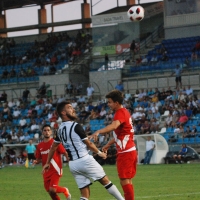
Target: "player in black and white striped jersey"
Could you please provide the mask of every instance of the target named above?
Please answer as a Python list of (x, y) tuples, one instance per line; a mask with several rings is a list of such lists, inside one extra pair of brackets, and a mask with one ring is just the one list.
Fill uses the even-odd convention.
[(107, 190), (110, 194), (114, 196), (118, 200), (124, 200), (124, 199), (118, 190), (115, 185), (113, 185), (106, 175), (102, 167), (92, 156), (88, 154), (88, 149), (96, 153), (101, 157), (105, 159), (106, 158), (106, 154), (98, 150), (98, 149), (87, 137), (82, 127), (77, 123), (73, 120), (76, 120), (76, 115), (75, 111), (70, 103), (66, 102), (62, 102), (57, 105), (57, 114), (62, 118), (62, 123), (59, 128), (57, 135), (50, 151), (48, 157), (46, 164), (43, 168), (43, 171), (48, 170), (50, 161), (56, 149), (61, 141), (64, 146), (68, 152), (70, 158), (69, 165), (70, 170), (73, 175), (80, 190), (81, 194), (80, 200), (88, 200), (90, 195), (90, 190), (89, 186), (92, 184), (91, 179), (95, 181), (99, 181)]

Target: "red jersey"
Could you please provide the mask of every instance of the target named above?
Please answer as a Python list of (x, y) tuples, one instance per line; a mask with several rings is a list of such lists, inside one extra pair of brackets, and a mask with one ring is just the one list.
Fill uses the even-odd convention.
[(127, 109), (123, 108), (121, 108), (115, 112), (114, 119), (113, 119), (114, 121), (119, 120), (121, 124), (120, 125), (117, 129), (115, 129), (113, 133), (115, 140), (118, 153), (126, 152), (135, 150), (134, 137), (134, 130), (132, 124), (132, 120), (130, 114)]
[[(62, 174), (62, 163), (61, 154), (65, 153), (66, 151), (63, 146), (62, 144), (59, 144), (57, 149), (54, 154), (53, 158), (51, 159), (50, 166), (49, 170), (44, 173), (43, 175), (44, 177), (48, 177), (55, 173), (56, 173), (61, 176)], [(48, 155), (49, 152), (53, 142), (54, 142), (54, 139), (49, 140), (51, 141), (45, 142), (41, 142), (37, 145), (36, 154), (35, 152), (35, 157), (38, 159), (42, 159), (42, 165), (43, 167), (46, 163)]]

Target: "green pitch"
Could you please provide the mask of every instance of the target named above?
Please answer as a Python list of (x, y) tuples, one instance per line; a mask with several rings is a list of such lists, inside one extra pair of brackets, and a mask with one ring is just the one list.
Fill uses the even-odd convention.
[[(199, 172), (200, 164), (172, 164), (170, 165), (138, 165), (137, 174), (134, 179), (135, 193), (135, 199), (153, 200), (200, 200), (200, 174)], [(27, 169), (22, 166), (9, 166), (0, 170), (0, 200), (43, 200), (50, 199), (48, 195), (44, 190), (41, 172), (41, 166), (37, 166), (33, 169)], [(72, 200), (79, 200), (79, 191), (73, 178), (69, 171), (68, 166), (64, 167), (64, 174), (60, 182), (60, 186), (64, 186), (68, 187), (72, 195)], [(90, 200), (114, 200), (98, 182), (91, 185), (91, 196)], [(122, 192), (118, 179), (115, 166), (106, 165), (108, 166), (103, 166), (110, 179), (119, 189)], [(64, 196), (61, 194), (61, 199), (64, 200)]]

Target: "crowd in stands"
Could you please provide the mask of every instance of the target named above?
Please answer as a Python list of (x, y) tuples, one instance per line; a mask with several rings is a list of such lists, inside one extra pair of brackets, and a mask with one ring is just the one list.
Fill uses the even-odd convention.
[(139, 66), (143, 71), (145, 66), (146, 66), (150, 71), (152, 66), (158, 67), (158, 71), (160, 68), (161, 70), (174, 68), (173, 67), (177, 64), (182, 68), (189, 69), (200, 66), (199, 58), (200, 54), (200, 37), (196, 36), (198, 37), (185, 38), (181, 38), (168, 40), (163, 40), (161, 44), (160, 45), (156, 45), (153, 50), (149, 51), (147, 55), (143, 56), (139, 55), (135, 62), (134, 68)]
[[(67, 96), (67, 98), (62, 94), (59, 98), (55, 95), (51, 98), (43, 97), (28, 99), (31, 95), (28, 89), (25, 89), (23, 93), (23, 98), (7, 100), (7, 96), (5, 91), (2, 92), (4, 100), (0, 105), (0, 141), (8, 144), (25, 143), (32, 139), (36, 142), (42, 141), (41, 128), (44, 124), (50, 124), (54, 131), (58, 130), (60, 120), (56, 114), (55, 110), (57, 103), (67, 100), (70, 101), (77, 114), (77, 121), (83, 125), (87, 135), (91, 134), (95, 131), (111, 123), (113, 118), (113, 111), (108, 108), (106, 102), (99, 97), (99, 100), (94, 102), (92, 96), (88, 95), (89, 96)], [(168, 89), (163, 88), (160, 92), (157, 87), (156, 89), (137, 90), (134, 95), (130, 94), (129, 91), (124, 92), (124, 99), (123, 106), (129, 110), (132, 116), (133, 126), (135, 134), (147, 134), (158, 133), (162, 127), (161, 124), (161, 119), (164, 112), (169, 110), (169, 112), (164, 121), (164, 126), (173, 130), (173, 137), (168, 138), (168, 142), (175, 142), (175, 139), (180, 138), (185, 138), (196, 137), (197, 131), (197, 125), (190, 126), (186, 125), (188, 121), (193, 119), (199, 111), (200, 107), (200, 102), (194, 94), (191, 87), (187, 86), (180, 89), (171, 90), (170, 86)], [(115, 163), (116, 153), (114, 145), (109, 152), (109, 157), (105, 162), (97, 156), (99, 155), (94, 155), (95, 159), (102, 164), (108, 163), (113, 164)], [(111, 132), (104, 136), (99, 135), (99, 139), (96, 143), (97, 147), (100, 148), (108, 142), (113, 137)], [(124, 90), (123, 85), (120, 81), (117, 86)], [(88, 84), (88, 88), (92, 87)]]
[[(65, 64), (69, 63), (73, 63), (76, 58), (85, 53), (89, 52), (92, 44), (92, 38), (89, 31), (82, 30), (77, 32), (73, 37), (69, 36), (67, 32), (55, 33), (50, 33), (44, 41), (36, 41), (32, 43), (24, 43), (22, 47), (21, 44), (17, 44), (13, 39), (3, 39), (1, 42), (2, 47), (0, 51), (0, 64), (1, 68), (0, 75), (2, 80), (5, 80), (15, 78), (21, 78), (32, 77), (40, 75), (50, 75), (55, 74), (57, 70), (63, 68)], [(17, 53), (21, 51), (21, 54)]]

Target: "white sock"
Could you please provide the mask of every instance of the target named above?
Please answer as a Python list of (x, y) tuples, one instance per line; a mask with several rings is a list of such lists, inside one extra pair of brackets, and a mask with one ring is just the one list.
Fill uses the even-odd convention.
[(88, 199), (84, 197), (80, 197), (80, 200), (88, 200)]
[(111, 183), (113, 182), (109, 182), (108, 184), (104, 186), (110, 194), (116, 198), (118, 200), (124, 200), (124, 199), (119, 191), (116, 186)]

